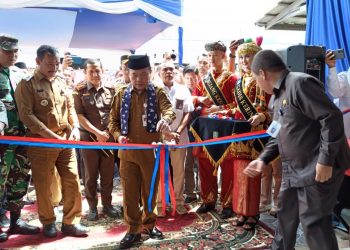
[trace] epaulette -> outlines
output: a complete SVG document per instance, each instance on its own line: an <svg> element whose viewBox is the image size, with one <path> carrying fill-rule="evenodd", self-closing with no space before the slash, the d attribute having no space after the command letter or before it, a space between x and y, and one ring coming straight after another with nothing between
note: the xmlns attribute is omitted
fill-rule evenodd
<svg viewBox="0 0 350 250"><path fill-rule="evenodd" d="M87 87L87 85L86 81L83 81L81 82L77 84L76 83L75 90L78 91L79 91Z"/></svg>
<svg viewBox="0 0 350 250"><path fill-rule="evenodd" d="M115 93L118 93L122 91L125 91L128 86L128 84L120 84L116 86L115 89Z"/></svg>
<svg viewBox="0 0 350 250"><path fill-rule="evenodd" d="M29 82L34 76L33 74L29 74L27 75L23 78L24 80Z"/></svg>

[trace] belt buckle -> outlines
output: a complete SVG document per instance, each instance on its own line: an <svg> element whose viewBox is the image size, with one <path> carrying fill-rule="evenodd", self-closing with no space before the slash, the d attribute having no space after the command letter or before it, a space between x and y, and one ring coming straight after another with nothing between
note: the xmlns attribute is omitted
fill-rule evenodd
<svg viewBox="0 0 350 250"><path fill-rule="evenodd" d="M57 135L61 135L64 134L65 131L64 130L60 130L56 132Z"/></svg>

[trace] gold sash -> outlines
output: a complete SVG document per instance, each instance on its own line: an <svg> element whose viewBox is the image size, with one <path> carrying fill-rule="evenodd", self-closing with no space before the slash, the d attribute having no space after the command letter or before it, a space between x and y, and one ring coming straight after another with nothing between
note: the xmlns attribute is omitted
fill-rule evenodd
<svg viewBox="0 0 350 250"><path fill-rule="evenodd" d="M221 73L221 74L216 80L211 72L209 72L203 80L204 86L206 90L213 102L216 106L220 106L224 105L228 103L224 95L220 89L229 78L232 74L229 72L225 71Z"/></svg>

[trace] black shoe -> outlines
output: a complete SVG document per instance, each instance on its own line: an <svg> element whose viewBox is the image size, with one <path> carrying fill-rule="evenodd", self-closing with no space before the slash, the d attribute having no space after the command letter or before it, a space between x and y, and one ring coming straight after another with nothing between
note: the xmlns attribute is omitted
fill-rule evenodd
<svg viewBox="0 0 350 250"><path fill-rule="evenodd" d="M8 227L10 225L10 221L8 217L7 218L6 214L2 214L1 216L0 214L0 226L3 227Z"/></svg>
<svg viewBox="0 0 350 250"><path fill-rule="evenodd" d="M186 204L189 204L198 200L197 197L193 197L187 196L184 201Z"/></svg>
<svg viewBox="0 0 350 250"><path fill-rule="evenodd" d="M25 205L32 205L36 202L35 201L28 199L23 199L24 206Z"/></svg>
<svg viewBox="0 0 350 250"><path fill-rule="evenodd" d="M18 219L15 225L10 225L10 226L7 232L9 234L13 234L30 235L37 234L40 232L40 228L35 226L32 226L19 219Z"/></svg>
<svg viewBox="0 0 350 250"><path fill-rule="evenodd" d="M87 236L87 234L89 231L86 227L81 225L82 224L74 224L70 225L62 224L62 228L61 229L62 233L66 235L66 236L83 237Z"/></svg>
<svg viewBox="0 0 350 250"><path fill-rule="evenodd" d="M200 213L199 214L203 213L207 213L207 212L215 210L215 204L207 204L203 203L196 211L196 213Z"/></svg>
<svg viewBox="0 0 350 250"><path fill-rule="evenodd" d="M227 219L233 216L234 214L232 209L230 208L223 208L222 213L221 211L220 218L223 219Z"/></svg>
<svg viewBox="0 0 350 250"><path fill-rule="evenodd" d="M145 228L143 231L144 234L148 234L150 238L154 239L158 239L159 240L164 239L164 235L163 234L160 230L155 227L152 228L154 229L149 229Z"/></svg>
<svg viewBox="0 0 350 250"><path fill-rule="evenodd" d="M107 206L103 206L103 213L107 215L108 217L112 218L116 218L120 216L120 213L111 205L105 205Z"/></svg>
<svg viewBox="0 0 350 250"><path fill-rule="evenodd" d="M135 234L127 233L121 241L119 247L119 249L125 249L129 248L134 244L140 242L141 238L141 234Z"/></svg>
<svg viewBox="0 0 350 250"><path fill-rule="evenodd" d="M94 208L90 208L89 211L87 219L89 221L97 221L98 219L98 211L96 207Z"/></svg>
<svg viewBox="0 0 350 250"><path fill-rule="evenodd" d="M53 238L57 236L57 229L55 223L51 223L51 224L44 225L43 228L43 232L44 236L49 238Z"/></svg>
<svg viewBox="0 0 350 250"><path fill-rule="evenodd" d="M4 232L0 232L0 242L4 242L8 240L8 235Z"/></svg>

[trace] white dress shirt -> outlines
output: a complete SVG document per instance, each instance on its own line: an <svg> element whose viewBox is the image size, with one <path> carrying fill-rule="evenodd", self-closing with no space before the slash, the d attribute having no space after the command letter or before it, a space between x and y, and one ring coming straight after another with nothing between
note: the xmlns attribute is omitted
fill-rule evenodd
<svg viewBox="0 0 350 250"><path fill-rule="evenodd" d="M328 89L330 94L335 98L335 102L341 111L345 110L350 109L350 67L346 73L346 71L338 73L337 75L336 68L334 67L329 69L328 82ZM343 117L344 121L344 127L347 138L350 138L350 112L346 113Z"/></svg>
<svg viewBox="0 0 350 250"><path fill-rule="evenodd" d="M191 94L189 90L186 86L176 83L174 83L170 88L166 86L164 86L165 91L168 93L170 100L172 104L173 110L176 114L176 118L170 126L171 127L171 131L175 132L179 126L182 120L184 113L192 112L194 109L193 103L192 102L192 98ZM181 132L180 137L179 143L181 144L190 142L189 141L188 136L187 125L184 130Z"/></svg>

